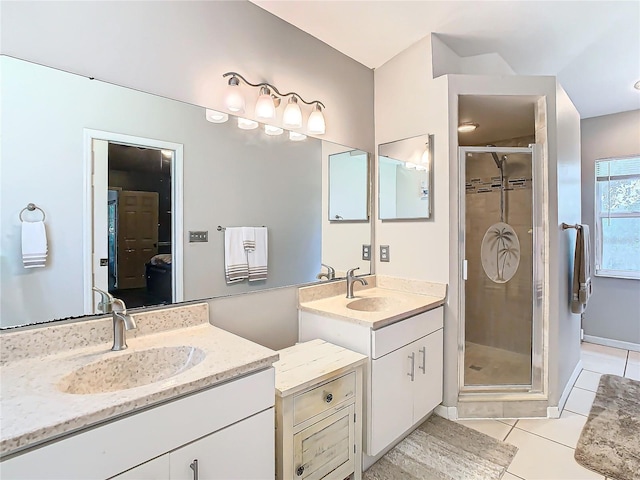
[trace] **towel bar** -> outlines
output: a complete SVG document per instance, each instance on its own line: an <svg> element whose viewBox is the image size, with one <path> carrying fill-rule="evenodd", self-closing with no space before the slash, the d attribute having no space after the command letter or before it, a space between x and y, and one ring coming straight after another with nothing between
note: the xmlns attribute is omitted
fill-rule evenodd
<svg viewBox="0 0 640 480"><path fill-rule="evenodd" d="M217 227L217 231L225 231L227 227L225 227L218 225ZM261 227L263 228L267 228L263 225Z"/></svg>
<svg viewBox="0 0 640 480"><path fill-rule="evenodd" d="M44 210L37 206L33 203L30 203L20 211L19 216L20 221L22 222L24 221L22 217L22 215L25 210L32 211L38 210L42 213L42 217L43 215L42 221L45 221L46 217Z"/></svg>
<svg viewBox="0 0 640 480"><path fill-rule="evenodd" d="M572 229L570 228L576 229L576 230L581 228L582 227L578 224L571 225L563 222L562 225L561 224L563 230Z"/></svg>

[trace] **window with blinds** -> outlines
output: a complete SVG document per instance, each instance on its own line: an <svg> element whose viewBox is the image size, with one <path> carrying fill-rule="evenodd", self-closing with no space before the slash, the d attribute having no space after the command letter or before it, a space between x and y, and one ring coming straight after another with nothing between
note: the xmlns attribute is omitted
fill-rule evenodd
<svg viewBox="0 0 640 480"><path fill-rule="evenodd" d="M640 279L640 156L595 161L595 230L596 245L595 274L601 276Z"/></svg>

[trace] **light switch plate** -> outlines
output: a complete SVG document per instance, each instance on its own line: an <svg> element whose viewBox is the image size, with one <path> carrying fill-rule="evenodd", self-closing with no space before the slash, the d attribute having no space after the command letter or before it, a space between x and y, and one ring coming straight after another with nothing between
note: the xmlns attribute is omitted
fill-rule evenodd
<svg viewBox="0 0 640 480"><path fill-rule="evenodd" d="M190 243L199 242L208 242L208 231L189 231L189 241Z"/></svg>
<svg viewBox="0 0 640 480"><path fill-rule="evenodd" d="M390 250L389 245L381 245L380 248L380 261L383 262L389 262L390 260Z"/></svg>
<svg viewBox="0 0 640 480"><path fill-rule="evenodd" d="M371 260L371 245L363 244L362 247L362 260L369 261Z"/></svg>

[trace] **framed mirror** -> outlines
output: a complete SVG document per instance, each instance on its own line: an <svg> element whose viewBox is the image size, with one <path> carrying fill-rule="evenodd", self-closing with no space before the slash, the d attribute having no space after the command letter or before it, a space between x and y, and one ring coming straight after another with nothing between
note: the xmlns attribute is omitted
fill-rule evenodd
<svg viewBox="0 0 640 480"><path fill-rule="evenodd" d="M432 208L433 158L433 135L427 134L379 145L378 150L379 219L384 220L398 220L427 219L431 217Z"/></svg>
<svg viewBox="0 0 640 480"><path fill-rule="evenodd" d="M1 55L2 83L0 91L2 149L0 187L0 328L94 314L99 297L90 290L94 285L128 299L127 306L154 305L211 298L318 281L323 263L343 261L350 268L359 264L361 244L370 241L370 223L356 237L329 228L325 208L329 186L324 172L329 153L354 151L350 148L308 136L293 142L286 131L276 136L268 135L262 123L249 130L239 128L242 120L230 115L225 123L214 123L204 108ZM229 283L225 277L225 228L243 226L268 228L268 273L265 280ZM21 241L24 229L19 213L31 202L44 211L47 252L43 268L25 268ZM29 222L41 220L36 211L24 211L22 218ZM365 273L371 270L368 263L360 266Z"/></svg>
<svg viewBox="0 0 640 480"><path fill-rule="evenodd" d="M349 150L328 155L329 166L329 221L368 221L369 217L369 161L368 154L360 150Z"/></svg>

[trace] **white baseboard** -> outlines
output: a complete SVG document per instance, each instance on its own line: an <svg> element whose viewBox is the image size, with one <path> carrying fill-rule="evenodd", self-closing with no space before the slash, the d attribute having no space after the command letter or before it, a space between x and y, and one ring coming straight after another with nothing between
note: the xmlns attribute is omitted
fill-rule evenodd
<svg viewBox="0 0 640 480"><path fill-rule="evenodd" d="M557 406L549 407L547 409L547 418L559 418L563 410L570 393L574 385L582 370L582 363L580 359L566 384Z"/></svg>
<svg viewBox="0 0 640 480"><path fill-rule="evenodd" d="M588 335L584 334L583 341L600 345L623 349L640 352L640 344L612 339Z"/></svg>
<svg viewBox="0 0 640 480"><path fill-rule="evenodd" d="M449 420L457 420L458 416L457 407L448 407L443 405L439 405L434 409L434 413L439 416Z"/></svg>

